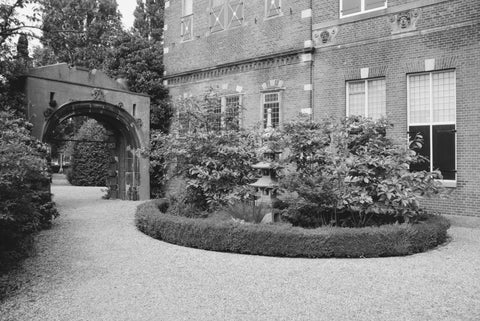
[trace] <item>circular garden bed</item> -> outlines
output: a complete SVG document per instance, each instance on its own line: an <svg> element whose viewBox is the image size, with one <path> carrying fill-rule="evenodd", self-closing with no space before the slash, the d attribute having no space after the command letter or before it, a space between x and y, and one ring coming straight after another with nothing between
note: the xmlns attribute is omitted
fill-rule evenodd
<svg viewBox="0 0 480 321"><path fill-rule="evenodd" d="M396 224L377 227L350 228L324 227L313 229L306 229L285 224L261 224L241 223L230 220L217 220L209 218L190 218L166 214L159 209L163 203L154 200L140 205L137 209L135 222L138 229L151 237L171 243L184 246L208 250L270 256L303 257L319 258L324 257L370 257L401 256L425 251L445 242L450 224L444 217L430 215L416 224Z"/></svg>

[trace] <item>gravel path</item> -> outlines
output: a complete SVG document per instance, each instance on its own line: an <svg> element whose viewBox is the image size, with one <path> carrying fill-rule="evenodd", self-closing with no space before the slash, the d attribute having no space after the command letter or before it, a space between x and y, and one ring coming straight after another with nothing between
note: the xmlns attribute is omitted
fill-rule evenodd
<svg viewBox="0 0 480 321"><path fill-rule="evenodd" d="M452 227L450 231L453 240L446 245L426 253L405 257L369 259L299 259L252 256L213 252L180 247L151 239L136 230L133 223L134 211L139 202L101 200L101 189L64 186L53 186L53 192L61 213L53 228L40 233L37 238L37 254L26 260L22 268L9 276L21 280L17 293L0 304L0 320L86 320L276 320L480 320L480 228Z"/></svg>

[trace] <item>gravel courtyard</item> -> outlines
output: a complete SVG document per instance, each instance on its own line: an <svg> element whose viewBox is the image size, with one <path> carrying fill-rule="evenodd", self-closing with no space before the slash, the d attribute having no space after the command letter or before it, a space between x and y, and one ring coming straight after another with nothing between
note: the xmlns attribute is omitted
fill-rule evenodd
<svg viewBox="0 0 480 321"><path fill-rule="evenodd" d="M480 320L480 219L459 220L449 231L452 241L430 252L405 257L367 259L299 259L252 256L212 252L181 247L154 240L137 231L133 222L134 212L138 202L101 200L101 189L68 186L57 179L57 185L52 188L62 216L56 220L52 229L41 232L37 238L37 254L23 262L23 267L11 273L8 278L18 278L18 289L13 296L0 303L0 320L22 321L43 320L156 320L423 320Z"/></svg>

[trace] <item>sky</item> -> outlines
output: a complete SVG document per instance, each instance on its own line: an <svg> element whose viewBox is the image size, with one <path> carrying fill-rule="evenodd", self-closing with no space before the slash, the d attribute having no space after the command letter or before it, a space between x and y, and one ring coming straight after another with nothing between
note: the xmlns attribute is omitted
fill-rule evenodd
<svg viewBox="0 0 480 321"><path fill-rule="evenodd" d="M134 0L117 0L119 10L122 14L122 21L126 29L130 29L133 25L133 22L134 18L133 13L136 7L136 1Z"/></svg>

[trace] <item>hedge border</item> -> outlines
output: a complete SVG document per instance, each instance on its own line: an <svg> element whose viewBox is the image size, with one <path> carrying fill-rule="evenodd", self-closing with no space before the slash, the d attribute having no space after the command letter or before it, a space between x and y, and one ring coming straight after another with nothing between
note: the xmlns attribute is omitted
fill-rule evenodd
<svg viewBox="0 0 480 321"><path fill-rule="evenodd" d="M347 228L324 227L315 229L306 229L280 224L241 224L231 221L217 221L209 219L190 218L175 216L163 213L158 208L158 201L153 200L138 206L135 217L135 224L140 231L156 239L183 246L208 250L270 256L301 257L317 258L326 257L335 257L339 258L401 256L423 252L445 242L447 238L447 231L450 226L449 221L444 217L431 215L426 220L416 224L403 224L387 225L379 227Z"/></svg>

